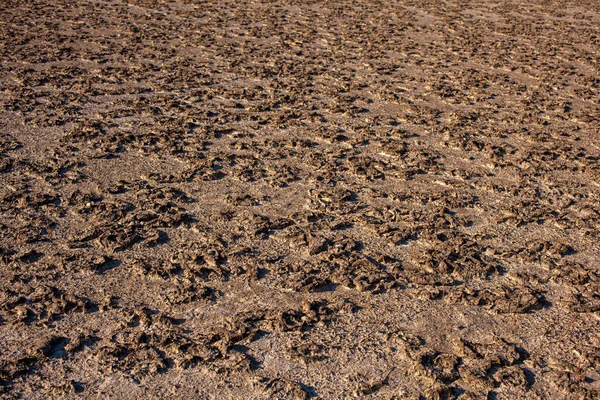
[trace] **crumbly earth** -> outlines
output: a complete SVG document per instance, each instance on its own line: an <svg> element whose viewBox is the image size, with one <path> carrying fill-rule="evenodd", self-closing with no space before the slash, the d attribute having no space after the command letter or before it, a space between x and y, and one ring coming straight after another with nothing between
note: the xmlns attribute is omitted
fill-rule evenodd
<svg viewBox="0 0 600 400"><path fill-rule="evenodd" d="M600 2L593 0L529 1L358 0L354 1L48 0L2 0L0 7L0 397L8 399L90 398L275 399L598 399L600 394Z"/></svg>

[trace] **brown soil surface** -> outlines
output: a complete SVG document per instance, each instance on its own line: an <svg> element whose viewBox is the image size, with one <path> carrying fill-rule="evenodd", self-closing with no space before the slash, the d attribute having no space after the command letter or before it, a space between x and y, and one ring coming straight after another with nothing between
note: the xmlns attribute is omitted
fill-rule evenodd
<svg viewBox="0 0 600 400"><path fill-rule="evenodd" d="M0 398L57 398L322 399L599 399L600 395L600 4L597 0L526 1L358 0L315 1L1 0L0 5Z"/></svg>

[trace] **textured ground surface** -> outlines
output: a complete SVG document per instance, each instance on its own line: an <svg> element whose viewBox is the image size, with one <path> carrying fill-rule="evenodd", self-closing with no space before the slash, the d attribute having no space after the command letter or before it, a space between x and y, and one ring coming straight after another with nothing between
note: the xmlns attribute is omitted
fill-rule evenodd
<svg viewBox="0 0 600 400"><path fill-rule="evenodd" d="M598 399L600 386L600 2L596 1L255 1L1 1L0 8L0 398L130 398L283 399L368 397L379 399Z"/></svg>

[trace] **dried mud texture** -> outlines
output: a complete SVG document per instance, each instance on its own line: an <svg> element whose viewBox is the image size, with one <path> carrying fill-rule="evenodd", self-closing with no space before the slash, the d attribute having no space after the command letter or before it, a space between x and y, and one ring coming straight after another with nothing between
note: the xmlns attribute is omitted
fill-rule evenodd
<svg viewBox="0 0 600 400"><path fill-rule="evenodd" d="M0 10L0 398L84 398L329 399L344 398L411 399L596 399L600 397L600 64L600 7L598 1L269 1L1 1Z"/></svg>

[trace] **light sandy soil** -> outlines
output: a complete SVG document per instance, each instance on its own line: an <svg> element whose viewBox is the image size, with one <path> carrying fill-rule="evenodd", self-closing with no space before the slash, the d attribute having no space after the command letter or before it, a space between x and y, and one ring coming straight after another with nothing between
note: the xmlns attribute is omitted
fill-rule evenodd
<svg viewBox="0 0 600 400"><path fill-rule="evenodd" d="M561 1L250 1L132 0L126 1L4 0L0 1L0 398L230 399L599 399L600 393L600 2L593 0Z"/></svg>

